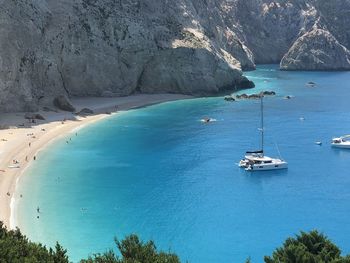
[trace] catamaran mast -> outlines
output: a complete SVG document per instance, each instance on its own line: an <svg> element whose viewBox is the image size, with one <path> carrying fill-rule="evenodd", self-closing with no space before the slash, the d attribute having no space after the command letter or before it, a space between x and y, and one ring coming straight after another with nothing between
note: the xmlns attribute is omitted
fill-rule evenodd
<svg viewBox="0 0 350 263"><path fill-rule="evenodd" d="M261 149L264 155L264 122L263 107L263 96L261 93Z"/></svg>

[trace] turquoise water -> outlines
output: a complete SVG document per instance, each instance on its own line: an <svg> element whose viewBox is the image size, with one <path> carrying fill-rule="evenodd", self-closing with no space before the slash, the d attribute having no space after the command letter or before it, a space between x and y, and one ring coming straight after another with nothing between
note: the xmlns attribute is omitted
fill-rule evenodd
<svg viewBox="0 0 350 263"><path fill-rule="evenodd" d="M246 150L259 148L259 101L225 102L222 97L198 99L165 103L131 111L111 117L60 140L38 155L38 159L20 181L18 192L24 194L18 205L18 216L21 229L32 239L52 246L57 239L68 250L72 260L76 261L94 252L102 252L113 246L113 236L123 238L126 234L137 233L144 240L153 239L160 249L175 251L183 261L198 262L243 262L249 255L253 262L262 262L263 255L268 255L288 237L302 230L318 229L324 232L343 249L343 253L350 253L350 172L350 151L332 149L329 144L331 137L350 133L350 72L279 72L275 66L260 66L258 70L246 74L256 83L257 88L243 92L251 93L261 90L275 90L278 96L265 98L266 152L271 155L277 155L276 142L282 155L289 163L289 169L285 171L250 173L242 171L235 165ZM204 115L217 119L216 123L204 124L199 121ZM316 88L305 87L307 81L313 81L318 84ZM40 219L36 218L36 206L41 210ZM282 98L286 95L295 95L290 101ZM323 141L323 146L314 145L314 141ZM67 138L73 138L69 144L64 143Z"/></svg>

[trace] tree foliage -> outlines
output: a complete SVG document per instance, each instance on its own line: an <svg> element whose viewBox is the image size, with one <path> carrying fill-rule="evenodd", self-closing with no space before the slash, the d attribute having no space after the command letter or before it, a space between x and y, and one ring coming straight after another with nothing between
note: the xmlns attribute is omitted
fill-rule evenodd
<svg viewBox="0 0 350 263"><path fill-rule="evenodd" d="M281 248L277 248L273 253L271 257L266 255L264 258L265 263L333 263L350 263L350 257L342 257L340 249L334 244L324 235L315 230L308 233L302 232L294 238L289 238L286 240Z"/></svg>
<svg viewBox="0 0 350 263"><path fill-rule="evenodd" d="M113 251L109 251L102 254L96 254L92 257L86 260L82 260L81 263L180 263L179 258L175 254L162 252L158 252L156 247L152 240L145 243L139 240L138 236L134 235L130 235L121 241L115 240L116 245L122 257L118 258Z"/></svg>
<svg viewBox="0 0 350 263"><path fill-rule="evenodd" d="M339 248L324 235L315 230L307 233L304 231L292 238L287 238L282 247L276 249L271 256L264 256L265 263L350 263L350 256L343 257ZM0 224L0 263L32 263L36 262L55 263L68 263L69 261L66 250L57 243L54 249L50 248L48 249L40 243L35 243L28 240L18 229L8 231L1 221ZM131 235L120 241L115 238L115 243L119 253L116 254L113 250L102 253L95 254L87 259L83 259L80 263L180 263L178 256L173 253L158 251L153 241L144 242L139 239L137 235ZM250 257L246 261L246 263L251 263Z"/></svg>
<svg viewBox="0 0 350 263"><path fill-rule="evenodd" d="M48 249L44 246L39 243L30 242L24 235L22 235L19 229L8 231L1 221L0 224L0 262L17 263L23 262L28 263L36 262L59 263L69 263L68 258L64 249L57 243L54 249Z"/></svg>

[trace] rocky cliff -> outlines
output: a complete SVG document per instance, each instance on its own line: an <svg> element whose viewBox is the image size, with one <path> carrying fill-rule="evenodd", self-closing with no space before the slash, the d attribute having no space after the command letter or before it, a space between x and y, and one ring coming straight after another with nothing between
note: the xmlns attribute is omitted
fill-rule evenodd
<svg viewBox="0 0 350 263"><path fill-rule="evenodd" d="M121 96L137 93L167 92L200 95L214 94L223 90L239 88L243 70L254 70L256 63L281 63L281 68L288 70L349 69L350 30L349 25L350 0L323 1L311 0L181 0L177 1L157 0L0 0L0 111L35 111L39 105L52 104L53 98L63 94L70 96Z"/></svg>

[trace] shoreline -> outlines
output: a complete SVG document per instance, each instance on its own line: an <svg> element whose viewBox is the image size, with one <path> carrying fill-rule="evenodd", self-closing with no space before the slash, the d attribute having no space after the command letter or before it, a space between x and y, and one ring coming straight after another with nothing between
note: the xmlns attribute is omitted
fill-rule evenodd
<svg viewBox="0 0 350 263"><path fill-rule="evenodd" d="M165 102L193 98L192 96L173 94L143 94L141 95L133 95L125 97L107 98L102 98L94 97L71 99L72 103L78 111L84 108L88 108L94 111L94 114L84 117L78 116L71 113L62 111L54 112L48 112L42 111L38 112L47 120L37 120L34 125L24 118L24 113L5 113L0 115L0 126L7 128L0 129L0 221L3 221L7 228L12 229L17 228L15 202L22 197L16 192L17 184L21 177L25 175L25 170L36 158L37 153L47 147L56 140L72 132L77 131L89 125L112 115L118 114L119 111L125 111L144 107ZM14 164L14 159L18 162Z"/></svg>

